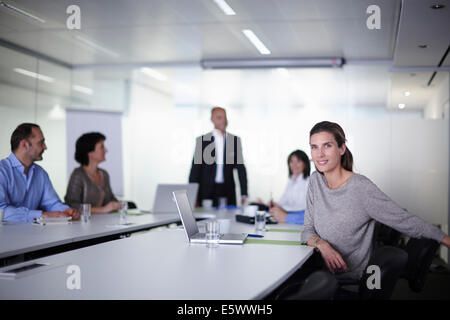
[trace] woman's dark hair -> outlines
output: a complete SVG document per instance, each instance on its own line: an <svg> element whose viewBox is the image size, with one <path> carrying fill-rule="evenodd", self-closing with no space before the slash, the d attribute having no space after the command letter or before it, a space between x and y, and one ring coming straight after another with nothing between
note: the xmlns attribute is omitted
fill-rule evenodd
<svg viewBox="0 0 450 320"><path fill-rule="evenodd" d="M31 137L32 135L32 128L34 127L40 129L40 128L37 124L31 123L21 123L13 132L10 141L11 147L11 151L14 152L18 147L20 143L23 139L27 139Z"/></svg>
<svg viewBox="0 0 450 320"><path fill-rule="evenodd" d="M89 160L88 153L95 150L95 145L100 141L106 140L106 137L102 134L98 132L93 132L84 134L77 139L76 144L75 156L75 160L82 165L89 165Z"/></svg>
<svg viewBox="0 0 450 320"><path fill-rule="evenodd" d="M300 150L296 149L298 150L293 151L288 157L287 161L289 173L289 177L293 176L291 175L293 174L289 165L292 156L296 156L297 158L298 159L302 161L304 165L303 174L303 178L305 179L310 176L310 161L308 157L304 151Z"/></svg>
<svg viewBox="0 0 450 320"><path fill-rule="evenodd" d="M337 143L339 148L346 142L345 134L342 128L336 123L331 122L327 121L316 123L310 132L310 137L317 133L323 132L327 132L333 135ZM353 157L350 151L346 145L346 151L341 157L341 165L344 169L349 171L353 171ZM322 174L318 169L317 171Z"/></svg>

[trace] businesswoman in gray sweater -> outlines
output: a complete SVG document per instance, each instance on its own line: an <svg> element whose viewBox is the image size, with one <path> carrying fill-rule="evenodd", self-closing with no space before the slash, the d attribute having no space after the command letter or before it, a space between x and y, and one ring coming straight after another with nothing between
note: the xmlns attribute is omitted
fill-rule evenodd
<svg viewBox="0 0 450 320"><path fill-rule="evenodd" d="M450 247L450 237L440 230L418 217L407 212L396 204L365 176L354 173L352 169L353 161L352 154L345 144L346 140L344 132L338 124L325 121L316 124L310 132L310 139L311 155L317 171L311 175L308 189L305 215L304 230L301 235L302 241L319 250L329 271L336 274L338 279L359 280L368 264L372 251L375 222L378 221L395 229L411 237L420 238L430 238Z"/></svg>
<svg viewBox="0 0 450 320"><path fill-rule="evenodd" d="M70 178L65 197L65 202L76 208L80 207L82 203L91 203L91 213L106 213L118 210L120 205L113 193L110 184L109 174L105 170L98 167L99 163L105 161L105 155L108 149L103 145L106 138L103 134L96 132L93 132L84 134L78 138L76 143L75 160L80 163L80 167L76 168L72 173Z"/></svg>

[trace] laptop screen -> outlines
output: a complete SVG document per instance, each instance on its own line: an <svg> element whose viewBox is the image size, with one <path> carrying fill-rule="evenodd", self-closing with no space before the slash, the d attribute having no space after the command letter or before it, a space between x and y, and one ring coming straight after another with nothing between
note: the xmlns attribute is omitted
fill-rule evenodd
<svg viewBox="0 0 450 320"><path fill-rule="evenodd" d="M194 217L192 211L188 198L186 190L180 190L172 192L173 193L178 210L179 213L189 241L191 237L199 232L198 226Z"/></svg>
<svg viewBox="0 0 450 320"><path fill-rule="evenodd" d="M199 185L198 183L191 183L187 184L158 184L155 196L153 208L152 213L176 213L177 209L176 205L173 199L173 192L177 190L187 190L188 199L192 205L195 205L196 200L198 191Z"/></svg>

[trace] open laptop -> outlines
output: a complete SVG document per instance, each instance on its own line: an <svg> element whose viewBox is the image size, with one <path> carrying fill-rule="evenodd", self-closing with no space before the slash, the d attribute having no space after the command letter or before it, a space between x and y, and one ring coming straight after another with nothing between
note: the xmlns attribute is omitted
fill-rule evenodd
<svg viewBox="0 0 450 320"><path fill-rule="evenodd" d="M206 243L206 238L205 233L200 233L195 219L192 212L191 206L189 202L186 190L179 190L173 192L175 200L185 231L187 238L190 243ZM247 238L247 234L244 233L240 234L221 234L219 240L219 244L243 244L246 238Z"/></svg>
<svg viewBox="0 0 450 320"><path fill-rule="evenodd" d="M173 191L183 189L187 190L187 194L190 204L196 205L195 204L199 187L199 183L191 183L187 184L158 184L157 187L152 213L177 213L177 207L173 195Z"/></svg>

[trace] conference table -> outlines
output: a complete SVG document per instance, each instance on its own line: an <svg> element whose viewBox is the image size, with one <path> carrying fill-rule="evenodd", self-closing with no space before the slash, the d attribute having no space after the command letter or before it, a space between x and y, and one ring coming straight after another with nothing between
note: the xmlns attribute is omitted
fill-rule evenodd
<svg viewBox="0 0 450 320"><path fill-rule="evenodd" d="M0 226L0 259L4 259L9 257L31 253L41 250L84 241L109 237L116 235L125 234L147 229L178 222L180 221L178 213L166 213L162 214L128 214L128 220L129 224L125 225L119 224L119 214L94 214L86 224L80 221L74 221L69 224L52 224L42 225L34 223L9 223L7 222Z"/></svg>
<svg viewBox="0 0 450 320"><path fill-rule="evenodd" d="M17 265L41 264L43 266L17 273L15 278L1 277L1 273L8 267L0 268L0 299L141 299L200 300L259 299L264 298L304 264L313 252L312 248L300 244L301 226L281 223L266 226L266 231L259 232L264 238L250 238L242 245L222 245L212 249L203 244L189 244L183 226L161 229L154 229L114 241L110 241L25 262ZM236 222L235 217L236 212L200 212L195 214L197 219L225 218L230 220L230 233L255 233L254 225ZM197 222L201 232L206 220L201 220ZM150 217L135 217L144 221Z"/></svg>

